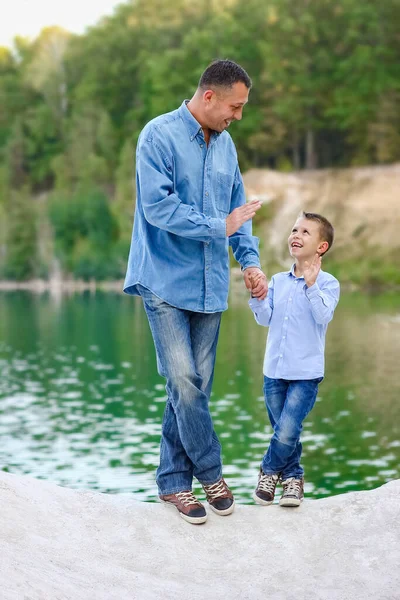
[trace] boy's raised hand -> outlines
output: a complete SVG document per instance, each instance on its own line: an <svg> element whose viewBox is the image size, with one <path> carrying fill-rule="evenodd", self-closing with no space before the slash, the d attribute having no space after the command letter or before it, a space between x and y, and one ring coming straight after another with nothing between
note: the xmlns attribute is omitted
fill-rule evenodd
<svg viewBox="0 0 400 600"><path fill-rule="evenodd" d="M310 287L315 284L318 275L321 268L322 260L321 256L317 252L311 262L305 261L304 265L303 274L307 287Z"/></svg>

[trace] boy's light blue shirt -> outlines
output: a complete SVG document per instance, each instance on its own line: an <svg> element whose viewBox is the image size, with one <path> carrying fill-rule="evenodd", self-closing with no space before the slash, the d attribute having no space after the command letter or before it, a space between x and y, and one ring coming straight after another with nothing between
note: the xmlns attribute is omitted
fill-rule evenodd
<svg viewBox="0 0 400 600"><path fill-rule="evenodd" d="M328 324L332 318L339 299L340 291L339 283L335 277L321 270L314 285L307 288L303 277L295 277L293 264L292 270L274 275L270 283L267 297L261 301L253 298L249 300L249 305L253 312L258 323L269 328L263 368L264 375L272 379L303 380L312 379L324 376L324 361L325 337Z"/></svg>
<svg viewBox="0 0 400 600"><path fill-rule="evenodd" d="M258 239L252 235L251 221L246 222L233 236L226 237L226 218L231 211L246 202L244 187L238 164L236 149L228 132L212 133L208 148L200 125L190 112L184 100L179 109L156 118L146 125L138 140L136 159L137 174L136 178L137 198L134 225L124 290L128 294L138 294L136 284L140 284L168 303L179 308L197 312L220 312L227 308L229 281L229 244L241 267L259 266Z"/></svg>

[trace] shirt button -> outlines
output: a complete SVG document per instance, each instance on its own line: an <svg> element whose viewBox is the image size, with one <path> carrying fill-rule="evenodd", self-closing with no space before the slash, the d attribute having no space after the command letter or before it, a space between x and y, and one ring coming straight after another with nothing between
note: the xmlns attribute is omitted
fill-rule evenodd
<svg viewBox="0 0 400 600"><path fill-rule="evenodd" d="M281 359L283 356L281 353L280 355L279 355Z"/></svg>
<svg viewBox="0 0 400 600"><path fill-rule="evenodd" d="M206 190L205 195L208 196L208 192Z"/></svg>
<svg viewBox="0 0 400 600"><path fill-rule="evenodd" d="M203 146L203 144L200 144L201 149Z"/></svg>
<svg viewBox="0 0 400 600"><path fill-rule="evenodd" d="M289 318L287 316L283 319L287 320Z"/></svg>
<svg viewBox="0 0 400 600"><path fill-rule="evenodd" d="M285 339L287 337L285 336L284 335L282 339Z"/></svg>
<svg viewBox="0 0 400 600"><path fill-rule="evenodd" d="M289 301L292 301L292 298L290 296Z"/></svg>

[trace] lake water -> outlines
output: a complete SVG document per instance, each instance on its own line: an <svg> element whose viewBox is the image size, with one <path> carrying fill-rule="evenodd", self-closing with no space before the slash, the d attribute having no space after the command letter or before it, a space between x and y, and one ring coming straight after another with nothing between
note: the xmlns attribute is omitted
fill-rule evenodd
<svg viewBox="0 0 400 600"><path fill-rule="evenodd" d="M157 465L160 427L165 401L164 383L157 373L152 339L140 300L115 293L86 293L54 298L48 294L36 295L29 292L0 292L0 468L16 474L27 474L73 488L88 488L104 492L132 494L137 500L156 500L154 473ZM375 488L400 475L400 300L398 294L371 295L343 294L327 336L326 373L315 407L304 424L303 441L307 496L316 498L356 490ZM215 426L223 445L224 473L239 502L250 503L260 461L272 432L267 418L262 395L262 363L267 329L257 326L246 304L246 295L240 291L231 296L230 308L223 317L211 406Z"/></svg>

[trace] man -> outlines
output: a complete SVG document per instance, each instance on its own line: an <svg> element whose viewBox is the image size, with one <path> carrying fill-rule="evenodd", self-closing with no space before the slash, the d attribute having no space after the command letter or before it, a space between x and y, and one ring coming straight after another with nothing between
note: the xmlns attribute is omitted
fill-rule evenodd
<svg viewBox="0 0 400 600"><path fill-rule="evenodd" d="M176 507L183 518L190 523L204 523L207 517L205 508L191 492L193 475L202 484L210 508L219 515L228 515L234 511L233 495L222 477L221 445L214 430L208 406L213 377L217 343L222 311L226 310L229 284L229 244L244 273L246 287L251 288L250 277L260 272L257 238L252 236L250 220L261 206L259 200L246 204L244 189L234 145L226 130L233 121L241 119L251 86L251 79L240 66L229 60L219 60L212 63L201 76L198 88L190 101L184 101L178 110L157 117L146 125L138 139L136 166L137 199L134 225L124 292L142 297L155 344L159 374L166 378L167 402L163 421L157 482L161 500ZM262 276L252 294L259 299L265 298L267 291L266 277Z"/></svg>

